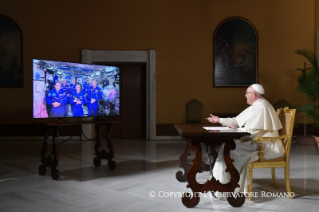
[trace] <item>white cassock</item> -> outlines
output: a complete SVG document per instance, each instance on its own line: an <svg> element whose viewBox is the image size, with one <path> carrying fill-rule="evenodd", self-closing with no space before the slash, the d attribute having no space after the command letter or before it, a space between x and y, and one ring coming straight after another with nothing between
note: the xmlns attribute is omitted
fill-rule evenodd
<svg viewBox="0 0 319 212"><path fill-rule="evenodd" d="M244 136L239 139L234 139L236 145L236 149L230 152L231 159L234 159L234 164L240 175L239 185L240 189L236 189L237 192L246 192L249 184L248 164L259 159L258 154L259 145L254 139L258 137L274 137L278 136L278 130L282 128L280 121L276 112L271 104L265 99L263 98L256 101L237 116L234 118L226 118L220 119L221 124L224 126L234 125L239 127L239 129L250 133L250 136ZM222 183L228 183L230 179L230 174L225 172L226 166L223 153L224 149L224 143L217 148L218 156L213 171L213 176ZM281 140L277 140L274 142L263 142L264 158L267 159L271 159L279 157L284 154L284 148Z"/></svg>

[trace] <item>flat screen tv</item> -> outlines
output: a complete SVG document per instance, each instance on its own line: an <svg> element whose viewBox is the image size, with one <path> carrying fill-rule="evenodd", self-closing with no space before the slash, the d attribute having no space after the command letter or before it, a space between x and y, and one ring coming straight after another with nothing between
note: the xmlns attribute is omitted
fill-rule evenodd
<svg viewBox="0 0 319 212"><path fill-rule="evenodd" d="M33 59L33 118L37 119L50 118L69 118L74 117L78 118L87 117L120 117L120 72L119 67L113 66L98 65L45 60Z"/></svg>

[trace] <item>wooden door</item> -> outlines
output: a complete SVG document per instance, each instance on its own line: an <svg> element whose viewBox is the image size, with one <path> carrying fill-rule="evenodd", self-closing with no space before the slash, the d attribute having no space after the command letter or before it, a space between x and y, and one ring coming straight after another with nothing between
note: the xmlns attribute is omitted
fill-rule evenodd
<svg viewBox="0 0 319 212"><path fill-rule="evenodd" d="M121 94L120 102L121 106L121 116L122 122L113 124L112 129L111 138L146 138L146 63L102 63L102 65L118 66L120 68L121 84L120 90ZM105 139L105 134L101 136ZM105 131L103 127L102 132Z"/></svg>
<svg viewBox="0 0 319 212"><path fill-rule="evenodd" d="M121 138L146 138L146 64L121 64L121 77L122 75L121 87L122 121L122 129Z"/></svg>

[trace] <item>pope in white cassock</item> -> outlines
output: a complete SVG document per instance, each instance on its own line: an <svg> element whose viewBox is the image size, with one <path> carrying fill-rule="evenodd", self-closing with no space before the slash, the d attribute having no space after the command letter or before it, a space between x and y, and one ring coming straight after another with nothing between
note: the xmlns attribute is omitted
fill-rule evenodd
<svg viewBox="0 0 319 212"><path fill-rule="evenodd" d="M261 84L253 84L247 88L245 95L247 102L250 106L247 108L237 116L233 118L220 118L211 114L207 120L212 123L220 123L224 126L226 126L239 129L250 133L250 136L244 136L239 139L234 139L236 144L236 149L230 152L231 159L234 159L234 164L240 175L239 186L241 187L236 189L237 192L247 192L247 187L249 183L248 164L259 159L258 154L259 144L254 139L258 137L274 137L278 136L278 130L282 128L280 121L276 112L271 104L263 97L265 92ZM222 183L228 183L230 179L230 174L225 172L226 166L223 155L224 143L217 149L218 155L213 171L213 176ZM282 143L279 139L273 142L264 142L263 145L265 159L271 159L279 157L284 154L284 148Z"/></svg>

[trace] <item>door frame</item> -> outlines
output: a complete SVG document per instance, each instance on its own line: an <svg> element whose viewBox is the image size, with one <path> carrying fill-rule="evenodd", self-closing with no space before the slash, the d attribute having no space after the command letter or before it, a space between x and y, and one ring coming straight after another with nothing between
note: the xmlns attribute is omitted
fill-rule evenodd
<svg viewBox="0 0 319 212"><path fill-rule="evenodd" d="M163 140L180 139L180 136L156 136L156 51L154 50L98 50L82 49L81 54L81 61L84 63L88 63L90 64L99 62L108 63L117 62L121 63L130 62L139 62L146 63L146 126L146 139L151 140Z"/></svg>

